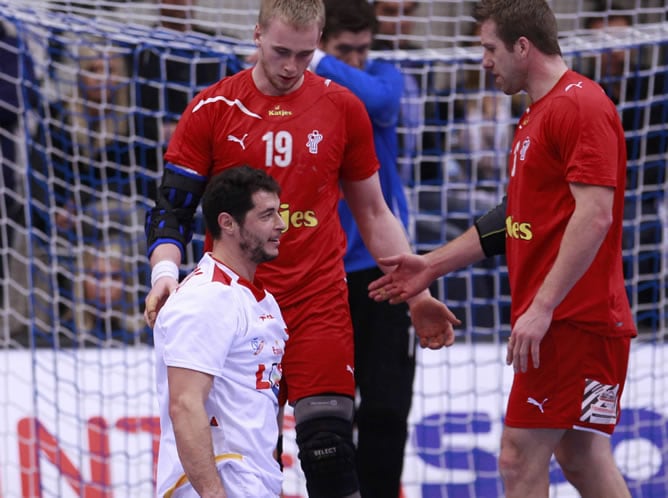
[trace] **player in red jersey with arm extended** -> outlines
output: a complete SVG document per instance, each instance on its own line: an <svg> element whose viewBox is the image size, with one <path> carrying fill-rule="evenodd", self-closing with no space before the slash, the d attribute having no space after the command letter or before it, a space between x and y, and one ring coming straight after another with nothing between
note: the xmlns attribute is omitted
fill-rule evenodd
<svg viewBox="0 0 668 498"><path fill-rule="evenodd" d="M629 356L630 339L636 335L622 273L621 243L626 169L625 137L616 108L597 83L567 68L558 43L556 18L544 0L483 0L475 7L474 16L480 24L484 68L494 76L497 85L506 95L525 90L533 102L519 120L509 157L509 179L506 200L457 239L424 256L402 255L384 260L386 264L399 265L396 271L371 284L371 297L397 302L426 287L433 279L491 255L506 253L511 293L511 331L506 360L515 370L501 443L500 468L507 498L547 497L549 492L549 463L554 454L565 475L583 496L626 498L631 496L612 455L610 437L618 421Z"/></svg>
<svg viewBox="0 0 668 498"><path fill-rule="evenodd" d="M151 324L161 304L178 280L177 265L190 238L192 218L208 178L220 171L242 163L266 170L282 187L280 211L287 227L282 239L282 250L279 257L258 269L257 275L277 299L291 333L283 359L283 381L280 396L294 407L299 454L310 497L358 497L359 487L355 469L352 423L355 391L353 338L343 263L346 241L336 213L342 190L369 249L376 258L410 250L404 230L385 203L379 184L371 124L362 102L344 87L305 71L318 44L324 21L324 7L321 0L263 0L254 37L258 49L256 66L218 82L198 95L184 112L172 138L165 158L167 163L155 207L147 215L147 235L152 271L152 289L146 299L146 318ZM434 348L453 343L453 324L459 322L443 304L424 291L409 302L412 319L423 345Z"/></svg>

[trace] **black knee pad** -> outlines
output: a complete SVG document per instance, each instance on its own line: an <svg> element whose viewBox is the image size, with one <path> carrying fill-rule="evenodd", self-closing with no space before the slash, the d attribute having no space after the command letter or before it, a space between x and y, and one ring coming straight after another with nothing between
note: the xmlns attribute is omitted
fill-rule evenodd
<svg viewBox="0 0 668 498"><path fill-rule="evenodd" d="M359 483L356 470L355 459L355 449L352 440L352 425L351 421L335 417L322 417L307 420L296 425L296 441L299 448L299 457L302 469L306 478L306 484L309 498L340 498L352 495L359 491Z"/></svg>
<svg viewBox="0 0 668 498"><path fill-rule="evenodd" d="M284 470L283 461L282 463L283 447L283 435L279 434L277 441L275 455L276 453L276 459L279 465L281 472Z"/></svg>

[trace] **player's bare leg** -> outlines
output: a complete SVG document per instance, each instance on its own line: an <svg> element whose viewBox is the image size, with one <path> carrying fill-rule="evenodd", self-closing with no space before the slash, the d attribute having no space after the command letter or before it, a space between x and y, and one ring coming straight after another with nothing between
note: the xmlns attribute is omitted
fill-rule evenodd
<svg viewBox="0 0 668 498"><path fill-rule="evenodd" d="M586 431L568 430L555 450L555 454L565 476L568 480L579 492L583 498L591 498L604 496L608 498L630 498L630 493L621 473L617 466L613 456L609 437L601 434Z"/></svg>
<svg viewBox="0 0 668 498"><path fill-rule="evenodd" d="M523 429L504 426L501 442L501 452L499 460L499 469L504 485L506 498L548 498L549 492L549 463L554 450L565 431L558 429Z"/></svg>

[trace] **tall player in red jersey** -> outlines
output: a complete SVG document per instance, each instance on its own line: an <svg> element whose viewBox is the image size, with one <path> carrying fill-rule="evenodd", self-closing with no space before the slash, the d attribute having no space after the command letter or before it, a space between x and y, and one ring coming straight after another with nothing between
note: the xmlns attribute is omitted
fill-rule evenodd
<svg viewBox="0 0 668 498"><path fill-rule="evenodd" d="M560 53L555 16L544 0L481 0L473 14L480 24L484 68L494 76L497 85L506 95L525 90L533 102L518 122L509 158L509 180L506 199L459 238L424 256L401 255L383 260L385 264L399 265L396 271L371 284L371 297L398 302L426 287L434 278L495 254L506 253L511 292L511 331L506 360L515 370L501 443L500 471L508 498L547 498L549 491L549 462L554 453L566 477L583 496L621 498L631 496L611 452L610 437L618 420L628 364L630 339L637 335L625 289L622 269L621 244L626 165L624 133L615 106L596 83L568 69Z"/></svg>
<svg viewBox="0 0 668 498"><path fill-rule="evenodd" d="M299 454L310 497L359 497L359 487L355 469L352 423L355 391L353 338L343 260L347 243L336 212L342 191L371 253L377 258L410 250L404 230L385 203L379 183L371 124L362 102L344 87L305 71L318 45L324 22L324 7L321 0L263 0L254 34L258 58L255 67L219 81L198 95L184 111L165 156L166 165L155 208L148 213L146 227L152 270L152 289L146 300L146 318L150 325L164 300L177 283L177 266L191 234L192 218L208 178L222 170L243 163L265 170L282 185L281 213L286 225L280 256L258 269L257 276L277 299L291 334L283 358L283 381L280 396L294 407ZM411 316L423 346L435 348L454 342L453 326L458 319L426 290L409 303Z"/></svg>

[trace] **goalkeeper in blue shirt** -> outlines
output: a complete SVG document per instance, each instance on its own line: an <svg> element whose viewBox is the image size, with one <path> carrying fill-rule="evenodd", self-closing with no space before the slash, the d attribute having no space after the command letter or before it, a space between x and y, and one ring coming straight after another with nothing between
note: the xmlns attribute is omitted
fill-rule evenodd
<svg viewBox="0 0 668 498"><path fill-rule="evenodd" d="M414 343L407 306L375 302L369 299L367 285L382 274L371 254L367 251L346 203L342 201L339 209L342 225L347 235L347 251L344 261L347 274L350 305L355 337L355 377L359 393L359 401L355 420L358 432L357 461L361 495L366 498L397 498L400 493L400 484L407 433L407 420L411 404L415 368ZM376 153L381 166L379 173L383 194L388 205L407 227L408 220L407 203L397 166L398 148L397 128L404 77L392 63L367 59L377 25L373 7L367 0L325 0L326 22L318 51L314 55L310 68L319 75L346 86L362 100L372 121Z"/></svg>

